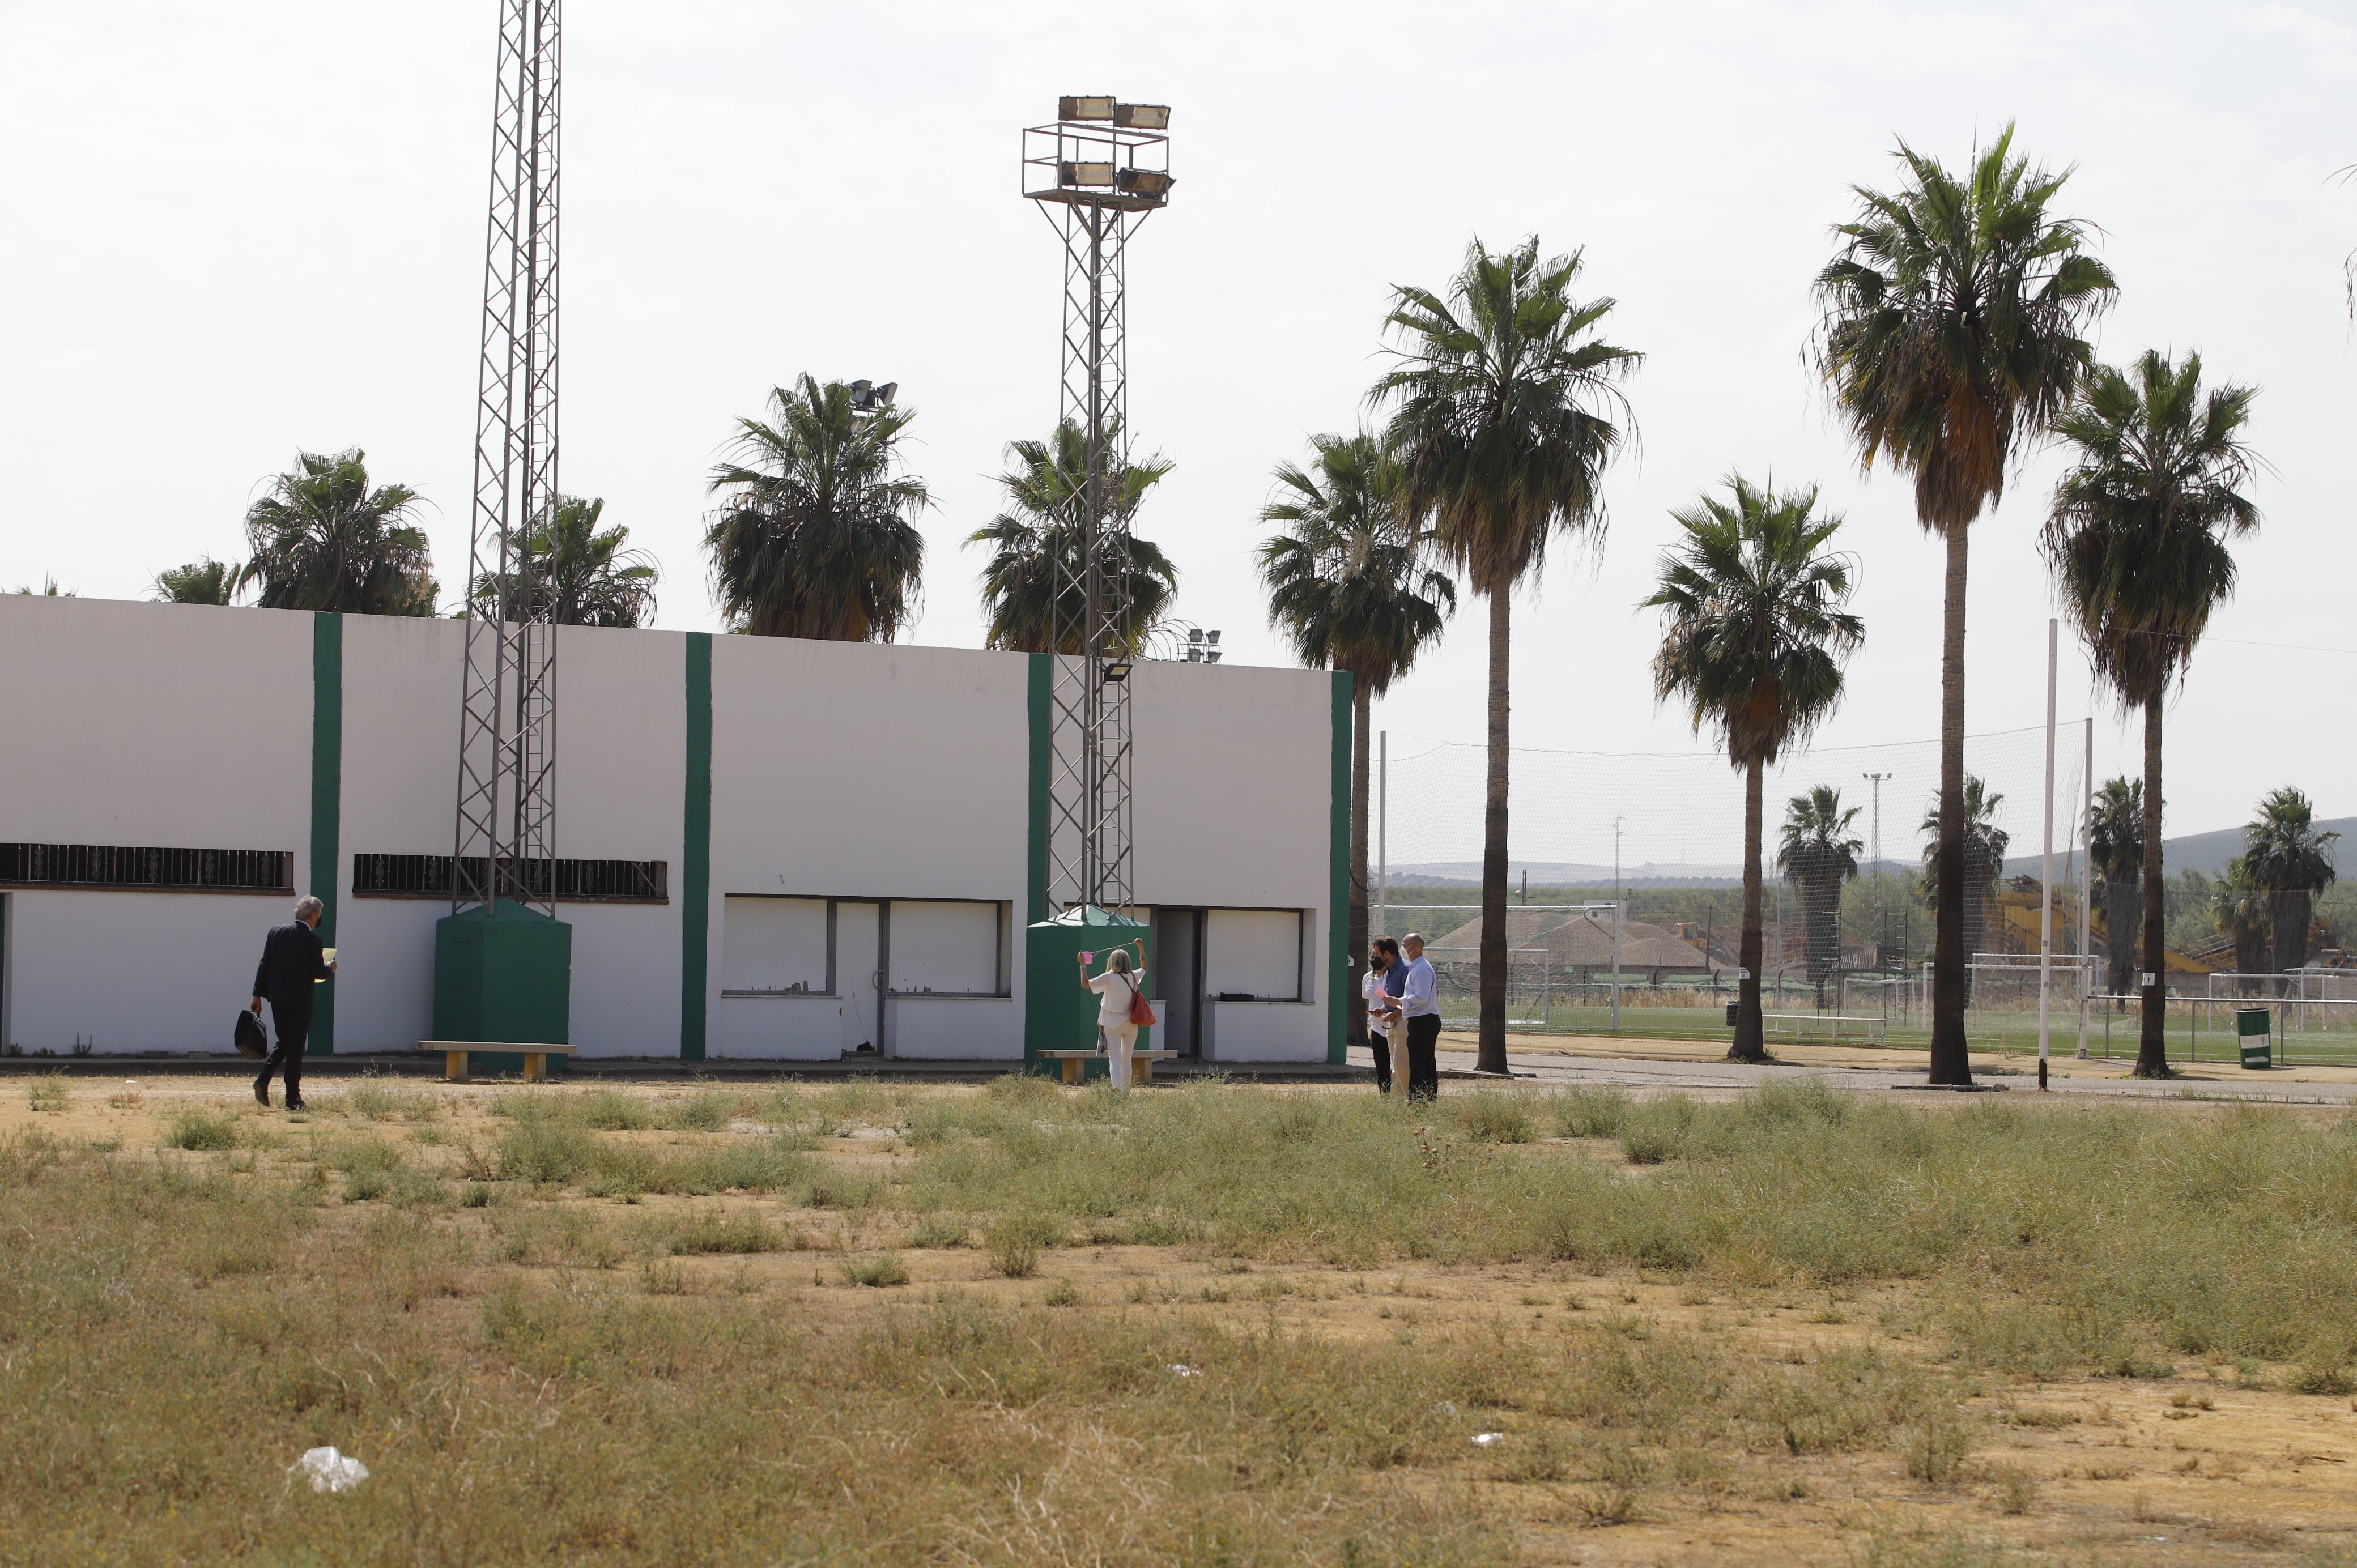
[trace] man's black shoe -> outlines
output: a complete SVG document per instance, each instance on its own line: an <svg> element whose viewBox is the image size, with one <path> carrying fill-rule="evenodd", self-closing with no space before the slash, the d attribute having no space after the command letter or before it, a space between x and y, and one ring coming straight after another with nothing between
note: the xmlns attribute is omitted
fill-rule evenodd
<svg viewBox="0 0 2357 1568"><path fill-rule="evenodd" d="M266 1109L271 1103L267 1089L264 1087L257 1086L253 1091L257 1102Z"/></svg>
<svg viewBox="0 0 2357 1568"><path fill-rule="evenodd" d="M290 1099L286 1103L285 1108L291 1112L302 1112L307 1111L307 1105L302 1101Z"/></svg>

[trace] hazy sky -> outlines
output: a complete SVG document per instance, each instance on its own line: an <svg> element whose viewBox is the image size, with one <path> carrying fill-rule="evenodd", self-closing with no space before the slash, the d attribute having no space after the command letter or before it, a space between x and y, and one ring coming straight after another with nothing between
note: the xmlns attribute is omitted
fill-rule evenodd
<svg viewBox="0 0 2357 1568"><path fill-rule="evenodd" d="M909 456L934 490L922 643L977 645L976 553L958 542L994 512L1005 442L1047 432L1056 415L1058 243L1017 187L1018 132L1073 91L1173 104L1175 199L1139 236L1130 271L1134 428L1178 465L1140 521L1186 573L1178 613L1222 632L1236 660L1282 663L1249 563L1272 465L1360 419L1391 285L1444 283L1470 237L1586 249L1586 291L1617 298L1609 334L1648 357L1631 391L1642 443L1609 474L1610 526L1599 555L1561 555L1518 616L1516 740L1535 746L1682 753L1699 745L1648 688L1654 622L1637 611L1676 506L1730 470L1821 483L1861 559L1868 643L1826 746L1919 740L1936 734L1940 549L1918 532L1904 481L1861 475L1803 365L1810 286L1857 183L1888 183L1896 137L1954 162L2010 118L2033 158L2076 167L2061 206L2094 223L2124 293L2099 332L2104 357L2199 347L2212 375L2255 381L2264 532L2239 552L2244 581L2170 713L2170 831L2236 822L2266 787L2298 781L2329 815L2352 811L2350 440L2357 375L2341 268L2357 236L2357 190L2333 178L2357 154L2346 111L2357 21L2326 5L1228 5L571 3L565 13L563 477L663 563L661 627L715 628L698 540L707 472L737 417L797 373L897 380L918 413ZM420 489L446 592L464 576L495 20L492 0L360 5L0 3L0 580L138 597L160 566L241 551L244 507L296 450L365 446L372 474ZM2039 721L2050 588L2032 543L2057 462L2036 456L1974 533L1969 727L1987 732ZM1471 599L1446 645L1378 709L1395 737L1480 738L1483 621ZM2098 774L2136 767L2136 738L2100 723ZM2089 711L2084 666L2065 638L2063 714Z"/></svg>

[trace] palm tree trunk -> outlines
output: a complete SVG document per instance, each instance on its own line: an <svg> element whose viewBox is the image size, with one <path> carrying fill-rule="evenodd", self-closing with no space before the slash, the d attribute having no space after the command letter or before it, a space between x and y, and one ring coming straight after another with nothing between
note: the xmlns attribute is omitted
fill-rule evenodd
<svg viewBox="0 0 2357 1568"><path fill-rule="evenodd" d="M1507 944L1510 657L1511 650L1511 585L1502 585L1490 594L1488 731L1477 1069L1501 1074L1508 1071L1505 1036L1508 948Z"/></svg>
<svg viewBox="0 0 2357 1568"><path fill-rule="evenodd" d="M2303 965L2307 959L2310 920L2310 895L2303 888L2272 890L2268 897L2269 927L2272 938L2273 966L2278 973L2287 973ZM2284 994L2290 995L2289 982L2280 983Z"/></svg>
<svg viewBox="0 0 2357 1568"><path fill-rule="evenodd" d="M1966 987L1964 786L1964 658L1968 527L1964 520L1953 520L1945 527L1946 554L1943 613L1940 779L1932 1026L1928 1082L1963 1087L1972 1082L1964 1020Z"/></svg>
<svg viewBox="0 0 2357 1568"><path fill-rule="evenodd" d="M2114 996L2124 997L2132 990L2136 969L2134 961L2136 937L2130 934L2140 929L2141 915L2138 883L2123 878L2106 879L2105 935L2108 982ZM2124 1002L2116 1002L2115 1008L2124 1008Z"/></svg>
<svg viewBox="0 0 2357 1568"><path fill-rule="evenodd" d="M2145 703L2144 888L2147 895L2143 901L2143 963L2151 983L2141 985L2142 1012L2138 1056L2133 1075L2142 1078L2165 1078L2172 1075L2166 1058L2166 906L2161 826L2162 806L2162 693L2156 691Z"/></svg>
<svg viewBox="0 0 2357 1568"><path fill-rule="evenodd" d="M1738 950L1739 977L1736 1027L1727 1060L1757 1063L1770 1059L1765 1047L1761 998L1761 971L1763 959L1762 817L1764 766L1756 757L1748 766L1746 775L1742 925Z"/></svg>
<svg viewBox="0 0 2357 1568"><path fill-rule="evenodd" d="M1372 697L1370 683L1354 676L1354 732L1352 739L1353 791L1350 833L1351 886L1348 914L1349 974L1347 1042L1354 1047L1367 1044L1366 1009L1357 1004L1370 940L1369 869L1371 744L1369 732Z"/></svg>

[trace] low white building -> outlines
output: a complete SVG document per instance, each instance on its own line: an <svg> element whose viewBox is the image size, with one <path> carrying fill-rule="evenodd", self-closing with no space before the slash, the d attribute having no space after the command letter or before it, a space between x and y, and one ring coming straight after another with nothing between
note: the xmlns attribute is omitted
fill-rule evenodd
<svg viewBox="0 0 2357 1568"><path fill-rule="evenodd" d="M556 753L559 917L573 925L571 1036L580 1057L821 1059L865 1046L888 1058L1020 1060L1029 1048L1092 1043L1025 1038L1025 926L1047 916L1045 656L569 627L560 632ZM324 990L313 1052L402 1050L431 1033L434 922L447 912L456 789L461 626L451 621L8 596L0 615L0 1042L23 1052L224 1051L268 927L285 921L298 893L322 897L341 972ZM1346 676L1146 661L1134 671L1135 914L1152 922L1165 1046L1223 1063L1342 1060L1350 699Z"/></svg>

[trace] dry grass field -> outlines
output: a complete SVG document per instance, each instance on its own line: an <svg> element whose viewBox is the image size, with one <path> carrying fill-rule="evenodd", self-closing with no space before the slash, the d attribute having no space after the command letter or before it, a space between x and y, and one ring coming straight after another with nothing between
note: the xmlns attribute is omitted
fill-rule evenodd
<svg viewBox="0 0 2357 1568"><path fill-rule="evenodd" d="M1803 1084L1722 1101L1491 1090L1409 1109L1360 1092L1198 1083L1118 1096L1016 1079L983 1087L468 1086L315 1079L308 1116L262 1112L228 1083L14 1078L0 1091L0 1563L1875 1564L2357 1563L2357 1120L2295 1108L1882 1104ZM350 1493L317 1496L286 1466L324 1443L361 1458L373 1477Z"/></svg>

